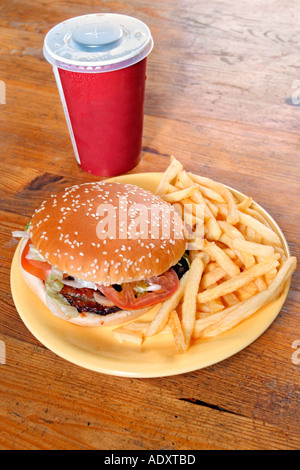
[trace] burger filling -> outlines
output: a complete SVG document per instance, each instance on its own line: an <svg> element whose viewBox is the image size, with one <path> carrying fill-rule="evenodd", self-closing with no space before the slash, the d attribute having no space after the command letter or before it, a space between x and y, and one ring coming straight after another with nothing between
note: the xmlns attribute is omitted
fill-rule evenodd
<svg viewBox="0 0 300 470"><path fill-rule="evenodd" d="M23 251L21 261L22 267L31 274L43 280L46 288L47 295L54 300L65 314L72 317L82 314L91 313L99 315L108 315L123 310L131 310L140 309L152 306L165 300L171 296L177 289L179 284L179 280L189 268L188 254L186 253L178 263L160 276L155 276L145 280L117 285L105 286L77 279L52 267L39 253L28 238L27 243Z"/></svg>
<svg viewBox="0 0 300 470"><path fill-rule="evenodd" d="M75 288L64 284L60 293L68 302L71 306L75 308L79 313L86 312L93 313L101 315L107 315L122 310L115 305L103 305L105 302L105 300L101 301L104 303L99 303L100 299L98 300L95 299L96 295L94 289L84 288Z"/></svg>

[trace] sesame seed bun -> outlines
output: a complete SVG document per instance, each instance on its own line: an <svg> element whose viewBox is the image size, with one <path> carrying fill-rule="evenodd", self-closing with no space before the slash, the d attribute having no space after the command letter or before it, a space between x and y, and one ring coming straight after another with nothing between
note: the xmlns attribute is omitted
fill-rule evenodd
<svg viewBox="0 0 300 470"><path fill-rule="evenodd" d="M183 234L183 226L181 218L170 204L148 191L134 185L109 182L93 182L70 187L46 201L35 211L30 224L29 233L32 243L43 257L53 266L75 278L104 285L121 284L145 279L162 274L179 261L185 251L186 243Z"/></svg>

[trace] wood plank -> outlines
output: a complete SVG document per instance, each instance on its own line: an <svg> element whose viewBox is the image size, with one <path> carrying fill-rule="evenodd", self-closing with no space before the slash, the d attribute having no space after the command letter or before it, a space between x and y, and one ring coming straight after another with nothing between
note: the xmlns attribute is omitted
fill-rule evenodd
<svg viewBox="0 0 300 470"><path fill-rule="evenodd" d="M70 366L45 349L37 346L33 349L22 342L10 339L7 344L8 365L4 367L0 388L0 397L6 397L6 403L16 411L11 416L1 409L0 446L4 448L11 447L15 449L95 449L100 448L121 449L185 449L231 449L265 449L272 440L272 449L291 449L297 444L297 433L291 429L288 434L278 426L268 424L265 420L254 416L247 419L239 414L210 406L197 405L184 395L180 396L176 387L170 390L170 379L165 382L162 390L155 381L124 379L118 379L118 388L114 387L115 379L87 372L77 367ZM123 404L119 397L125 397L132 404L126 414L126 426L123 425ZM198 393L202 391L199 374L197 378L192 375L189 380L189 388L200 387ZM112 446L111 437L115 430L119 426L118 439ZM14 377L14 397L9 393L11 381ZM151 391L151 398L145 407L145 396ZM60 381L57 380L57 369L63 370ZM87 380L90 385L83 395L80 391L86 387ZM214 433L207 427L209 423L214 424ZM154 411L157 407L161 410L158 416ZM22 400L25 390L27 397L27 401ZM20 362L20 353L25 359ZM63 396L64 405L59 404ZM24 363L29 356L30 363ZM33 371L25 373L24 368ZM81 412L78 414L79 402ZM243 433L238 432L242 426ZM142 439L147 434L147 440ZM167 429L164 423L168 423Z"/></svg>

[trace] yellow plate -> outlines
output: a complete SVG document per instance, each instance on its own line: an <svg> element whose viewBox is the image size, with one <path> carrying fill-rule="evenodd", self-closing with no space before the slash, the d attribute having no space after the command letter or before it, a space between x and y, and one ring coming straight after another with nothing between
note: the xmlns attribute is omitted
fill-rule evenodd
<svg viewBox="0 0 300 470"><path fill-rule="evenodd" d="M148 338L141 347L128 343L119 344L111 335L112 327L82 327L68 323L54 316L31 291L23 280L18 263L19 246L13 258L11 273L11 286L13 298L21 319L33 335L50 350L66 360L88 369L102 373L118 376L131 377L159 377L180 374L203 368L219 362L237 353L254 341L269 327L281 310L288 293L290 282L287 282L282 295L276 300L233 329L215 338L195 342L186 354L178 354L175 350L172 336L168 334L163 334ZM128 174L110 180L134 184L154 192L161 178L162 173ZM254 207L263 213L280 237L287 255L289 255L288 245L279 227L266 211L254 203ZM246 196L230 188L236 197L241 200Z"/></svg>

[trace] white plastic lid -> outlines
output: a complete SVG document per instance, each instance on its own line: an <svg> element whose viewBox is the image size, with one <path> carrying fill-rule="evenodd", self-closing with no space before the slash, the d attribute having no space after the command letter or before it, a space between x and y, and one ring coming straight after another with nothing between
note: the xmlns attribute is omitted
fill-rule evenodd
<svg viewBox="0 0 300 470"><path fill-rule="evenodd" d="M46 35L43 50L45 58L54 66L71 71L92 73L93 72L106 72L124 68L143 60L151 51L153 47L153 41L150 30L146 24L135 18L121 14L102 13L81 16L69 19L53 27Z"/></svg>

